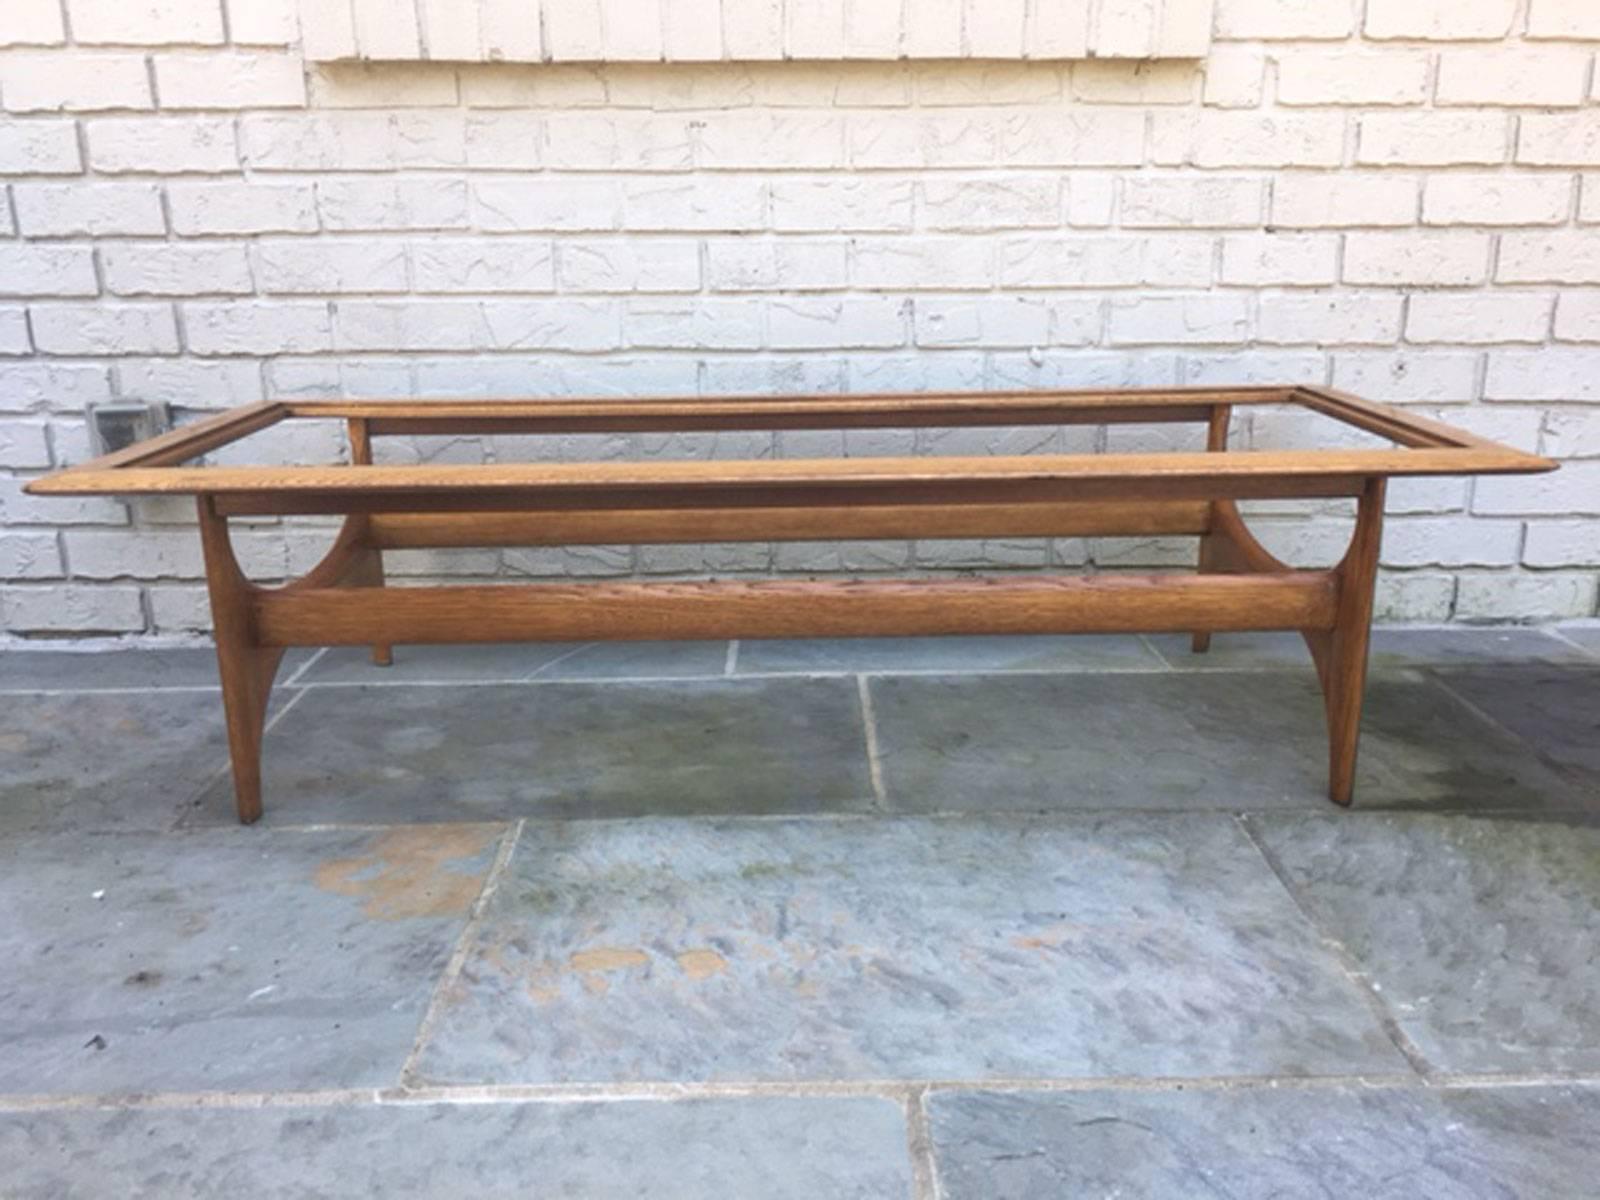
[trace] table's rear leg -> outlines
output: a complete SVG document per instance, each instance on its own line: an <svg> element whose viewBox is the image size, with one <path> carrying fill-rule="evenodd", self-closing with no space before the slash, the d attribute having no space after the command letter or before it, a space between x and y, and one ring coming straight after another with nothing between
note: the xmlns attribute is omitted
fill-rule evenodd
<svg viewBox="0 0 1600 1200"><path fill-rule="evenodd" d="M381 550L370 543L370 526L364 518L352 518L359 521L364 548L358 560L352 564L349 582L357 586L383 587L385 582ZM370 428L366 418L351 418L346 422L352 465L370 465L373 461ZM371 661L378 666L391 666L393 661L392 645L385 643L374 643L371 648Z"/></svg>
<svg viewBox="0 0 1600 1200"><path fill-rule="evenodd" d="M1330 756L1329 797L1343 807L1352 804L1381 539L1386 480L1370 479L1358 500L1355 531L1349 548L1337 570L1339 578L1338 613L1334 629L1305 634L1317 668L1325 700Z"/></svg>
<svg viewBox="0 0 1600 1200"><path fill-rule="evenodd" d="M249 600L252 587L238 567L229 536L226 518L218 514L209 498L201 496L198 504L201 537L204 553L238 815L242 824L254 823L262 814L261 755L271 685L284 652L282 647L263 647L257 642Z"/></svg>
<svg viewBox="0 0 1600 1200"><path fill-rule="evenodd" d="M1214 503L1208 517L1208 530L1200 536L1197 570L1201 574L1217 573L1226 569L1219 551L1220 536L1215 530L1218 517ZM1212 408L1208 425L1207 452L1223 453L1227 451L1228 434L1232 409L1231 405L1219 404ZM1210 649L1211 631L1193 631L1191 642L1192 653L1205 653Z"/></svg>

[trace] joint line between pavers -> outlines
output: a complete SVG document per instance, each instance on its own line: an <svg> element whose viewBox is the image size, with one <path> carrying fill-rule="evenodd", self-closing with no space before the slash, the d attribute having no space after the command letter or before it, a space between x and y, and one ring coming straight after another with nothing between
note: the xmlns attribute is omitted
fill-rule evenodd
<svg viewBox="0 0 1600 1200"><path fill-rule="evenodd" d="M870 779L876 807L883 812L889 812L888 796L883 773L880 748L868 678L865 674L857 675L857 686Z"/></svg>
<svg viewBox="0 0 1600 1200"><path fill-rule="evenodd" d="M475 901L449 958L434 988L411 1048L401 1068L399 1079L401 1088L406 1089L413 1086L421 1056L446 1006L448 997L463 969L491 900L522 836L525 822L518 820L504 834L479 894Z"/></svg>
<svg viewBox="0 0 1600 1200"><path fill-rule="evenodd" d="M1251 827L1245 814L1239 813L1234 816L1238 826L1263 859L1289 897L1292 903L1333 956L1341 970L1365 999L1369 1009L1390 1041L1420 1079L1426 1083L1434 1080L1437 1074L1422 1052L1404 1031L1362 965L1341 939L1326 931L1302 900L1283 866Z"/></svg>
<svg viewBox="0 0 1600 1200"><path fill-rule="evenodd" d="M220 781L228 777L232 769L231 754L221 765L210 773L196 790L185 799L177 818L170 828L172 832L186 828L194 804L205 797ZM262 734L263 745L267 736L307 692L303 689L295 689L281 707L264 722Z"/></svg>
<svg viewBox="0 0 1600 1200"><path fill-rule="evenodd" d="M560 664L593 647L599 643L593 642L584 642L576 645L546 662L525 676L511 682L516 683L541 682L550 682L539 678ZM562 682L558 680L553 682Z"/></svg>
<svg viewBox="0 0 1600 1200"><path fill-rule="evenodd" d="M281 686L288 687L294 687L299 686L299 682L308 670L329 653L329 647L323 647L316 650L309 659L298 668Z"/></svg>
<svg viewBox="0 0 1600 1200"><path fill-rule="evenodd" d="M1432 671L1424 670L1418 672L1439 690L1464 707L1476 718L1514 741L1542 764L1554 768L1556 767L1537 746L1450 686L1446 678Z"/></svg>
<svg viewBox="0 0 1600 1200"><path fill-rule="evenodd" d="M740 648L740 639L730 639L724 665L724 677L733 677L736 673Z"/></svg>
<svg viewBox="0 0 1600 1200"><path fill-rule="evenodd" d="M1600 659L1600 649L1593 648L1570 637L1558 627L1548 627L1542 631L1576 649L1588 659Z"/></svg>
<svg viewBox="0 0 1600 1200"><path fill-rule="evenodd" d="M942 1190L939 1182L931 1127L925 1103L927 1092L925 1088L913 1088L905 1098L904 1107L907 1130L907 1146L912 1175L912 1194L915 1200L941 1200Z"/></svg>

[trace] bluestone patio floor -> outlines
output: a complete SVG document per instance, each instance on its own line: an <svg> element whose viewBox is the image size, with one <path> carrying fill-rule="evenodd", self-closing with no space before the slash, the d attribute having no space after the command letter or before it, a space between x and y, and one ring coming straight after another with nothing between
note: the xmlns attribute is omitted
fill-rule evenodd
<svg viewBox="0 0 1600 1200"><path fill-rule="evenodd" d="M1322 712L1306 650L1293 636L1219 635L1209 656L1191 656L1186 638L1109 637L398 649L389 670L357 651L295 652L280 675L266 748L266 818L252 829L233 823L219 692L209 650L0 651L0 1197L383 1196L753 1198L1581 1197L1600 1191L1600 636L1593 625L1551 630L1392 630L1377 636L1355 809L1327 804Z"/></svg>

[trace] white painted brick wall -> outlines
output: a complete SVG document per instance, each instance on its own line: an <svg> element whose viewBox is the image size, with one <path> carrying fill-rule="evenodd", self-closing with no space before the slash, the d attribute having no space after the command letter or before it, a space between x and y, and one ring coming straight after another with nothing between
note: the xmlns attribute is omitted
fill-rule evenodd
<svg viewBox="0 0 1600 1200"><path fill-rule="evenodd" d="M576 65L304 63L290 0L63 0L11 0L0 37L0 632L47 635L181 631L203 627L205 611L188 505L25 497L24 480L88 454L83 406L117 398L174 403L182 417L275 396L706 394L1319 381L1403 404L1565 461L1554 477L1395 485L1379 608L1387 620L1529 620L1596 615L1600 585L1600 5L1569 0L1217 0L1212 47L1196 61L857 61L890 51L890 7L850 0L791 7L789 35L847 61ZM1103 565L1175 561L1167 544L1076 539L797 547L687 547L396 556L396 575L454 571L545 576ZM1134 428L904 438L578 439L536 453L695 454L978 452L1181 444ZM910 54L1014 53L1025 35L1081 54L1086 34L1053 7L918 0L906 5ZM761 58L781 7L663 0L664 24L636 21L630 54ZM253 572L275 579L317 557L328 531L272 521L251 524L241 545ZM511 20L515 4L481 7L476 30L429 19L428 40L537 54L539 31ZM1309 562L1338 552L1338 525L1281 513L1258 519L1270 543ZM394 440L394 461L480 461L531 452L515 439ZM262 448L307 462L340 454L337 435L316 430ZM570 47L596 35L580 4L550 38ZM1294 440L1311 430L1262 416L1242 437ZM404 22L360 36L421 46ZM602 33L633 7L594 3Z"/></svg>

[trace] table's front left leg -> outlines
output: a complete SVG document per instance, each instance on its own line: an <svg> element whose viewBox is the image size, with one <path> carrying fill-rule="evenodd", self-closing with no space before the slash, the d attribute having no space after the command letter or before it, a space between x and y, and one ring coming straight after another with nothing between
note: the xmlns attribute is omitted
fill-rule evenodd
<svg viewBox="0 0 1600 1200"><path fill-rule="evenodd" d="M233 551L226 518L218 514L210 497L201 496L197 504L225 713L238 816L242 824L252 824L262 814L261 755L269 694L284 648L262 646L257 639L250 597L254 587L243 575Z"/></svg>

